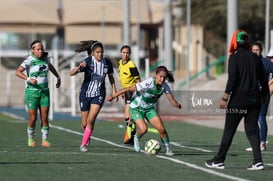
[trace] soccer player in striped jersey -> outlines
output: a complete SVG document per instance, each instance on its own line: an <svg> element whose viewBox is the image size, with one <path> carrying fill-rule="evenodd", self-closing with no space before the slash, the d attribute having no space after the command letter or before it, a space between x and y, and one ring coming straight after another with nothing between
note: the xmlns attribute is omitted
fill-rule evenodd
<svg viewBox="0 0 273 181"><path fill-rule="evenodd" d="M172 75L165 66L156 67L155 76L147 79L134 85L120 90L111 96L107 96L107 101L111 101L118 96L123 94L127 91L137 91L136 96L134 96L130 104L129 111L130 109L130 114L132 118L136 123L137 129L136 133L134 137L134 147L135 151L140 152L140 138L148 131L148 127L145 121L145 119L155 128L157 129L160 135L161 140L165 146L166 150L166 156L172 156L175 154L171 151L169 141L169 137L162 120L155 109L155 105L158 100L163 93L165 94L172 105L177 108L181 110L181 104L177 102L172 93L169 86L165 81L174 82L174 79Z"/></svg>
<svg viewBox="0 0 273 181"><path fill-rule="evenodd" d="M80 147L80 151L84 152L88 151L87 145L94 130L95 121L98 114L99 114L100 110L103 105L105 99L106 93L105 83L105 79L107 75L112 88L113 94L116 92L116 88L115 81L113 75L114 72L112 64L110 60L103 57L104 53L104 48L102 43L98 41L93 41L90 46L91 52L92 55L86 58L76 67L71 70L70 73L71 76L84 72L84 78L83 82L81 86L80 97L80 102L81 116L83 121L87 123L82 140Z"/></svg>

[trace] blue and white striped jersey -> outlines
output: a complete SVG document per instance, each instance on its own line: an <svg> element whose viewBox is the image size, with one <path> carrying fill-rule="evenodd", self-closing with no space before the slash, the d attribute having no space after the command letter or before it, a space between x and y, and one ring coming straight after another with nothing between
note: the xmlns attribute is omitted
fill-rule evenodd
<svg viewBox="0 0 273 181"><path fill-rule="evenodd" d="M105 96L106 91L105 88L105 78L107 74L113 74L113 67L111 61L107 59L103 58L103 60L99 61L95 60L94 56L90 56L83 60L86 62L87 66L83 68L80 69L80 72L84 72L85 73L83 82L81 88L81 94L85 94L86 97L88 97Z"/></svg>

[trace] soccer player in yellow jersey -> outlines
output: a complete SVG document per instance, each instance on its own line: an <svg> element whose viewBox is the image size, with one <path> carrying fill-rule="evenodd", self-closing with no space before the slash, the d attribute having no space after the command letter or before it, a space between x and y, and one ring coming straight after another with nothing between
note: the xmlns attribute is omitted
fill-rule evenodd
<svg viewBox="0 0 273 181"><path fill-rule="evenodd" d="M129 87L141 81L139 74L139 72L135 64L131 58L130 59L131 52L131 48L127 45L123 45L120 50L121 56L121 61L120 59L118 63L119 69L119 77L120 83L123 89L124 88ZM132 97L134 94L134 92L128 91L123 96L125 101L124 110L124 117L125 121L127 124L126 131L124 137L124 144L133 144L133 138L132 134L136 133L135 132L135 125L134 125L132 120L130 120L129 105L131 102Z"/></svg>

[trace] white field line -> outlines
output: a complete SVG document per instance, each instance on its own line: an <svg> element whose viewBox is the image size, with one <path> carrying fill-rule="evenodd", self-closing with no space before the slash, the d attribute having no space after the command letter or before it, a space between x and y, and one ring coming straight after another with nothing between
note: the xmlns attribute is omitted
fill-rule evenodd
<svg viewBox="0 0 273 181"><path fill-rule="evenodd" d="M194 169L200 170L206 173L207 173L221 177L226 178L230 180L241 181L251 181L243 178L237 177L236 177L218 172L214 170L201 167L197 165L186 162L176 159L164 156L158 155L156 155L156 157L171 161L181 164ZM133 148L115 143L111 141L102 139L92 136L92 139L99 141L104 142L111 145L122 148L125 148L133 150ZM84 134L77 131L73 131L73 130L58 126L50 124L50 127L63 131L70 133L71 133L82 136ZM24 118L19 117L13 114L8 113L9 116L12 116L16 118L17 119L24 120ZM178 145L180 144L174 143L171 144ZM141 152L144 152L142 149ZM179 146L182 147L182 145Z"/></svg>
<svg viewBox="0 0 273 181"><path fill-rule="evenodd" d="M198 170L214 175L225 178L230 180L241 181L251 181L243 178L242 178L229 175L221 173L211 169L209 169L202 167L196 165L191 163L185 162L181 160L176 159L169 157L158 155L157 156L157 157L167 160L173 161L173 162L181 164L194 169Z"/></svg>
<svg viewBox="0 0 273 181"><path fill-rule="evenodd" d="M22 120L26 120L24 118L11 113L4 111L0 112L3 113L3 114L11 117L15 119Z"/></svg>
<svg viewBox="0 0 273 181"><path fill-rule="evenodd" d="M209 153L214 151L209 150L196 147L193 147L185 146L175 142L171 142L171 145L173 145L177 147L190 149L200 151Z"/></svg>
<svg viewBox="0 0 273 181"><path fill-rule="evenodd" d="M165 156L160 155L156 155L156 157L167 160L184 165L191 168L202 171L206 173L207 173L221 177L231 180L240 181L250 181L250 180L225 174L221 173L211 169L204 168L194 164L182 161L181 160ZM115 143L111 141L95 137L96 136L92 136L92 139L109 144L117 147L129 149L133 150L133 148ZM83 133L82 133L58 126L50 124L50 127L53 128L63 131L71 133L78 135L83 135ZM141 152L144 152L142 149Z"/></svg>
<svg viewBox="0 0 273 181"><path fill-rule="evenodd" d="M81 151L73 152L35 152L31 151L23 152L12 151L10 152L9 150L9 153L13 153L18 155L19 154L31 154L31 155L35 154L40 155L40 154L47 155L82 155L83 153L79 152ZM123 156L127 155L131 157L132 157L132 155L128 153L129 154L123 154L125 153L120 154L114 153L108 154L110 153L98 153L86 152L88 153L84 153L85 155L89 155L106 156L110 156L108 155L115 156ZM3 152L8 152L6 151L5 151Z"/></svg>
<svg viewBox="0 0 273 181"><path fill-rule="evenodd" d="M106 143L107 143L114 146L118 147L125 148L133 150L133 148L128 146L122 145L106 140L98 138L94 136L92 136L92 139ZM76 131L72 131L74 130L69 129L54 125L50 124L50 127L60 130L71 133L82 136L83 134L83 133Z"/></svg>

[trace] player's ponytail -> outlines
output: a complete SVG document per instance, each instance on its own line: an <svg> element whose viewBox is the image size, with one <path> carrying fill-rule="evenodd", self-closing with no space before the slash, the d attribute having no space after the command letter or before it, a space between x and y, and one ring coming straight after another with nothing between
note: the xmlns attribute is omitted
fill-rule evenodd
<svg viewBox="0 0 273 181"><path fill-rule="evenodd" d="M79 53L85 51L87 51L88 55L92 54L91 53L91 48L94 43L99 42L96 40L83 40L85 41L80 41L81 44L80 47L75 50L75 52Z"/></svg>
<svg viewBox="0 0 273 181"><path fill-rule="evenodd" d="M167 78L170 83L173 83L175 81L173 75L169 70L167 73Z"/></svg>

